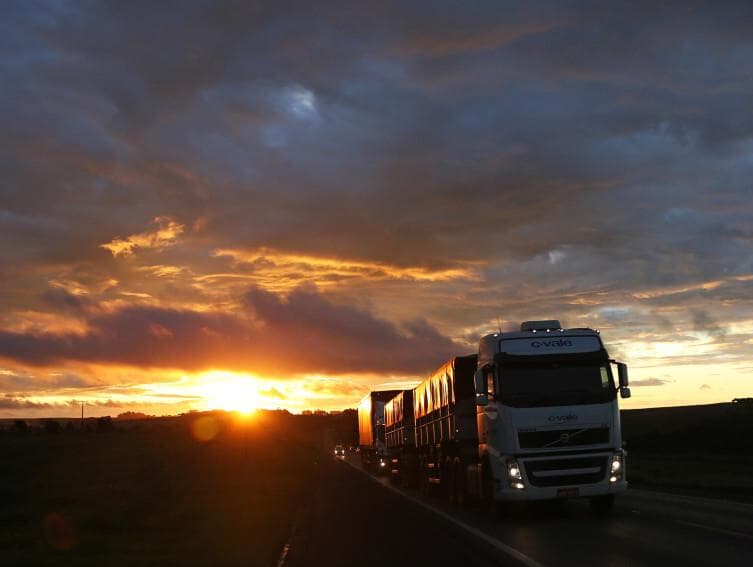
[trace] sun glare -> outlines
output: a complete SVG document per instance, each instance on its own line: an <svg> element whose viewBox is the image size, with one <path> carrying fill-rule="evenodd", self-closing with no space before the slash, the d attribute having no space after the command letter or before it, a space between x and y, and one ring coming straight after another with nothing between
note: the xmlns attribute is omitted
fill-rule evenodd
<svg viewBox="0 0 753 567"><path fill-rule="evenodd" d="M205 374L202 378L202 384L201 388L207 410L216 409L239 412L248 415L260 408L259 384L256 379L250 376L216 371Z"/></svg>

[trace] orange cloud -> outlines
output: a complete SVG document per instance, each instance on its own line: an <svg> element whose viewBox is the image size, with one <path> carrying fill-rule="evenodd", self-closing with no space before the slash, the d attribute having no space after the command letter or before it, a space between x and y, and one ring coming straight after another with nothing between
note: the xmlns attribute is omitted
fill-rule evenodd
<svg viewBox="0 0 753 567"><path fill-rule="evenodd" d="M242 309L234 313L212 311L202 312L145 305L134 305L108 310L97 308L86 312L87 331L83 334L59 333L38 329L20 332L0 329L0 356L36 367L74 361L88 363L119 364L143 368L177 368L194 371L215 367L280 375L322 371L336 374L359 372L421 372L461 348L422 319L409 321L399 325L376 317L372 313L357 306L331 302L314 288L298 288L283 297L259 288L250 288L242 298Z"/></svg>
<svg viewBox="0 0 753 567"><path fill-rule="evenodd" d="M401 280L424 282L444 282L456 280L478 280L480 276L475 265L468 264L464 267L433 269L417 266L404 267L385 263L289 253L267 248L262 248L254 250L218 249L213 252L216 257L229 257L238 265L253 265L253 274L248 276L235 273L204 275L196 280L216 280L248 277L258 281L267 289L283 289L297 285L303 279L325 286L344 280L362 279L372 281Z"/></svg>
<svg viewBox="0 0 753 567"><path fill-rule="evenodd" d="M161 216L155 218L152 223L156 225L156 229L147 231L129 236L126 239L116 238L108 243L101 244L100 247L110 251L114 257L132 255L137 248L165 248L173 245L177 243L177 238L184 232L185 226L167 217Z"/></svg>

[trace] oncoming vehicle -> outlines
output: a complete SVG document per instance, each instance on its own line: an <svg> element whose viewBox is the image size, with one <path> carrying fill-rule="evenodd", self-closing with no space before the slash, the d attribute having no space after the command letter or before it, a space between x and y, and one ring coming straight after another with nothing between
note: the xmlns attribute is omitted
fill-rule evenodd
<svg viewBox="0 0 753 567"><path fill-rule="evenodd" d="M417 485L423 493L439 491L459 505L469 496L481 501L490 511L507 502L586 497L598 513L609 511L616 495L627 489L617 394L630 397L626 365L610 358L597 331L585 328L563 329L557 320L522 322L520 330L483 336L477 354L452 358L412 390L400 392L383 405L387 446L391 452L390 474L405 485ZM406 411L406 400L412 401L412 411ZM617 381L611 368L617 366Z"/></svg>
<svg viewBox="0 0 753 567"><path fill-rule="evenodd" d="M345 448L341 445L339 444L335 446L334 450L334 454L336 458L345 458Z"/></svg>

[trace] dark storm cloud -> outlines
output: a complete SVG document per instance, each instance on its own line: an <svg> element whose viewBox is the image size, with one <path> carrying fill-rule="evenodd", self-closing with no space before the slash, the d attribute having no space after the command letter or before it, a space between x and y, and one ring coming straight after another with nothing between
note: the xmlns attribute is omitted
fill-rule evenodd
<svg viewBox="0 0 753 567"><path fill-rule="evenodd" d="M95 362L130 365L147 368L175 368L193 371L213 368L219 365L238 370L295 374L325 372L338 374L375 372L418 373L427 371L457 350L458 346L422 320L411 321L402 328L377 318L363 309L329 302L313 289L296 289L285 298L257 289L251 289L243 299L253 319L220 313L207 313L144 307L129 307L110 313L93 315L87 322L90 329L86 334L22 333L0 331L0 356L28 364L42 366L73 361Z"/></svg>
<svg viewBox="0 0 753 567"><path fill-rule="evenodd" d="M7 392L32 392L37 393L47 391L53 391L63 389L88 389L97 388L102 386L102 382L95 378L87 378L74 373L54 373L50 375L42 377L26 373L12 372L4 372L0 377L0 390Z"/></svg>
<svg viewBox="0 0 753 567"><path fill-rule="evenodd" d="M19 409L24 410L42 410L55 409L61 407L60 405L41 402L37 402L21 398L20 398L7 395L0 397L0 409L5 410L15 410Z"/></svg>
<svg viewBox="0 0 753 567"><path fill-rule="evenodd" d="M62 288L51 288L43 293L43 300L54 312L67 312L75 314L79 314L83 312L91 305L91 301L86 297L78 296L73 294Z"/></svg>
<svg viewBox="0 0 753 567"><path fill-rule="evenodd" d="M90 2L9 4L0 23L0 174L0 304L4 313L21 312L40 329L39 314L55 313L86 320L88 334L33 333L3 319L2 353L35 364L74 360L198 368L224 357L236 368L266 352L265 364L294 369L283 347L294 333L311 347L294 349L296 361L309 370L415 371L420 359L458 350L445 336L473 336L479 324L532 318L532 311L660 339L681 328L706 332L718 343L750 304L751 279L735 279L752 273L753 81L753 9L748 2L603 2L491 3L378 3L367 8L344 2ZM480 281L401 287L371 311L353 308L385 289L330 287L325 295L300 289L282 298L256 289L245 296L250 318L235 313L192 276L231 271L215 249L260 249L430 269L477 265ZM185 228L167 248L134 247L133 258L116 257L101 246L145 234L159 217ZM155 283L144 275L173 267L183 275ZM234 277L253 275L255 266L235 267ZM205 312L174 305L201 303ZM369 344L365 361L354 354ZM710 320L708 302L720 304Z"/></svg>
<svg viewBox="0 0 753 567"><path fill-rule="evenodd" d="M185 222L205 215L210 236L223 242L300 249L417 264L453 263L463 258L529 257L562 244L606 248L626 246L626 254L637 254L644 238L663 232L655 224L668 206L697 199L705 210L709 200L695 192L706 179L719 175L725 158L698 160L701 141L720 143L746 139L753 127L740 117L749 99L750 44L745 14L730 6L669 4L658 10L633 2L604 7L597 3L524 7L488 2L468 7L452 3L400 7L387 3L362 12L335 2L314 7L304 3L133 3L20 6L6 26L13 55L5 65L15 79L1 109L8 122L9 170L17 188L7 199L16 213L33 210L67 228L64 238L37 244L47 255L64 255L68 246L89 257L96 251L83 245L87 236L103 241L113 236L98 216L103 209L116 234L136 233L154 215L166 212ZM659 183L649 210L610 207L633 202L648 178ZM655 176L687 169L688 186ZM740 193L742 178L724 187L731 201ZM302 242L290 228L293 224L317 236ZM460 68L467 72L459 83L442 84ZM128 207L128 213L112 216L113 206ZM262 209L267 218L246 221ZM562 232L567 226L591 229Z"/></svg>

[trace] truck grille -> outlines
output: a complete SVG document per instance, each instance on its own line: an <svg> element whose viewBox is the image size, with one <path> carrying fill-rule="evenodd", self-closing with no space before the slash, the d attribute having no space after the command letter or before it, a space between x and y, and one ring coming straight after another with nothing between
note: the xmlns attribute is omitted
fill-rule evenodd
<svg viewBox="0 0 753 567"><path fill-rule="evenodd" d="M587 457L529 461L524 462L526 474L531 485L539 487L561 486L596 483L604 479L607 467L607 456L598 456L594 457Z"/></svg>
<svg viewBox="0 0 753 567"><path fill-rule="evenodd" d="M545 448L552 447L577 446L608 443L610 438L610 430L606 427L601 428L573 429L563 429L539 431L523 432L519 432L519 444L521 449Z"/></svg>

